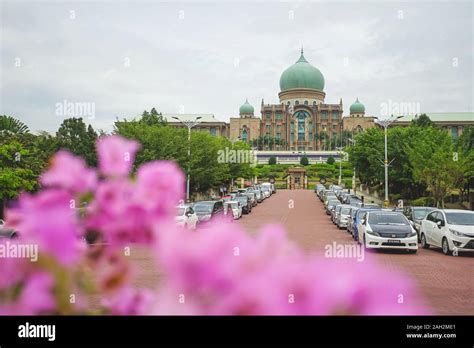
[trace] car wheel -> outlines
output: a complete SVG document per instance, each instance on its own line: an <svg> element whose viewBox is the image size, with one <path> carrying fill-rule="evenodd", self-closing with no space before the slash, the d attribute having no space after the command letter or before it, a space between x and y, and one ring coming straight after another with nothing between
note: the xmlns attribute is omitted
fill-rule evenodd
<svg viewBox="0 0 474 348"><path fill-rule="evenodd" d="M447 239L444 237L442 241L442 248L443 254L447 255L451 255L451 250L449 249L449 245Z"/></svg>
<svg viewBox="0 0 474 348"><path fill-rule="evenodd" d="M421 233L421 244L422 248L427 249L429 249L430 245L426 242L426 238L424 233Z"/></svg>

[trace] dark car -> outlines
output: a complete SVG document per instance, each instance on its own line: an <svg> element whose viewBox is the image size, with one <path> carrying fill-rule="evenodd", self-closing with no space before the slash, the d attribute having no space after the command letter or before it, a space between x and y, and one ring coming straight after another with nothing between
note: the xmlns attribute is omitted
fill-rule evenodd
<svg viewBox="0 0 474 348"><path fill-rule="evenodd" d="M247 214L251 212L252 208L252 203L251 205L250 197L246 195L237 195L235 198L235 200L239 201L241 203L242 207L242 212L243 214Z"/></svg>
<svg viewBox="0 0 474 348"><path fill-rule="evenodd" d="M421 221L425 218L427 214L436 209L436 208L432 207L416 206L407 206L403 208L403 213L413 224L414 229L417 231L418 237L419 238L420 238L419 234L421 223Z"/></svg>
<svg viewBox="0 0 474 348"><path fill-rule="evenodd" d="M194 203L193 209L197 216L200 224L211 221L219 216L223 216L224 212L223 201L221 200L214 201L199 201Z"/></svg>

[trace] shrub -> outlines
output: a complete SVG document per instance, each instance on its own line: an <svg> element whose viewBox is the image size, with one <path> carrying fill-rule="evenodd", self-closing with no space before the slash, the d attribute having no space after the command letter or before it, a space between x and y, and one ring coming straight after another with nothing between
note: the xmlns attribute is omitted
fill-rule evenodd
<svg viewBox="0 0 474 348"><path fill-rule="evenodd" d="M268 161L268 164L271 165L275 165L276 163L276 158L275 156L271 156Z"/></svg>
<svg viewBox="0 0 474 348"><path fill-rule="evenodd" d="M300 160L300 164L304 166L305 166L309 165L309 161L307 156L302 156Z"/></svg>
<svg viewBox="0 0 474 348"><path fill-rule="evenodd" d="M333 165L335 162L335 160L333 156L329 156L327 160L327 164L329 164Z"/></svg>
<svg viewBox="0 0 474 348"><path fill-rule="evenodd" d="M416 206L434 206L434 201L432 197L421 197L417 199L411 201L411 205Z"/></svg>

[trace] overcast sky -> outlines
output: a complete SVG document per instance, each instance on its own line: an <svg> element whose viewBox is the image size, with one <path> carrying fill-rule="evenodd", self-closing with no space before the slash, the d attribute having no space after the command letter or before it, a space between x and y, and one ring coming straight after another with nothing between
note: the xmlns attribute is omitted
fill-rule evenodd
<svg viewBox="0 0 474 348"><path fill-rule="evenodd" d="M175 3L146 1L30 2L7 2L1 3L1 98L0 113L14 116L28 124L31 129L55 132L66 115L57 112L57 104L65 102L85 102L95 108L94 118L87 121L97 128L111 130L115 118L131 118L152 107L163 113L213 113L221 121L237 116L239 107L247 97L259 115L262 97L268 103L278 103L279 81L281 73L298 59L301 45L308 61L320 69L325 78L326 103L337 103L343 98L345 116L356 97L366 106L366 114L379 116L382 103L419 103L422 112L473 111L473 1L453 2L427 1L419 2L346 1L316 2L277 2L273 1L243 2L202 1Z"/></svg>

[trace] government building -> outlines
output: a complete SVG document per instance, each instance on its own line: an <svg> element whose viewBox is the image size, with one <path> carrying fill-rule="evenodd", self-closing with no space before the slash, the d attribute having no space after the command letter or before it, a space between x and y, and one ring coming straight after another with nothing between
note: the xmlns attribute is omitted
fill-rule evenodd
<svg viewBox="0 0 474 348"><path fill-rule="evenodd" d="M322 151L334 151L338 139L343 139L344 135L360 132L376 125L375 121L376 117L365 115L365 107L358 98L354 98L354 102L350 105L348 114L344 114L343 102L340 97L338 103L326 103L325 84L325 79L320 70L308 62L302 49L299 59L292 65L283 71L279 81L280 91L278 95L279 104L266 104L262 98L260 109L260 114L256 116L254 107L247 99L239 109L239 117L231 117L229 123L217 120L212 114L164 115L170 125L183 126L182 121L197 121L196 129L208 130L211 134L225 136L233 141L240 140L254 144L258 140L266 139L274 144L260 144L259 149L264 150L287 151L291 153ZM426 113L434 123L439 124L446 128L454 138L460 135L464 126L469 125L474 125L474 115L471 111L466 113L448 113L444 114ZM407 125L415 116L407 116L394 123L402 126Z"/></svg>

